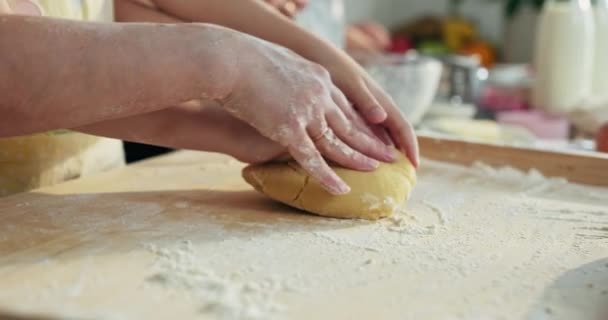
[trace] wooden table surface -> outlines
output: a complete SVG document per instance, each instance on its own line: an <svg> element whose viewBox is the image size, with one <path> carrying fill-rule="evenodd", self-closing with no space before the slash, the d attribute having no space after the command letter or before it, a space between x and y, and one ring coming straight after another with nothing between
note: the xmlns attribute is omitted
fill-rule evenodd
<svg viewBox="0 0 608 320"><path fill-rule="evenodd" d="M511 170L495 170L482 166L468 168L428 161L423 166L412 198L396 217L377 222L335 220L308 215L273 202L254 192L240 177L241 164L226 157L208 153L180 152L133 166L39 190L0 199L0 310L6 314L63 318L109 319L465 319L608 319L608 188L578 186L559 179L544 179L533 172L527 174Z"/></svg>

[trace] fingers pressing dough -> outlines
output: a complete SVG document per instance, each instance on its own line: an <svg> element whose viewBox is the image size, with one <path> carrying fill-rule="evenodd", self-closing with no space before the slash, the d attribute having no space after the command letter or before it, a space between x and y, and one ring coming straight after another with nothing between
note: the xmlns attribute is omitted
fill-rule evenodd
<svg viewBox="0 0 608 320"><path fill-rule="evenodd" d="M323 216L339 218L356 218L374 220L389 216L394 212L396 207L408 199L411 190L416 180L415 168L400 152L396 163L382 163L377 170L370 172L361 172L336 166L332 167L338 175L353 189L347 195L335 196L326 191L295 162L277 163L270 163L248 166L242 171L243 178L258 191L273 199L293 207Z"/></svg>

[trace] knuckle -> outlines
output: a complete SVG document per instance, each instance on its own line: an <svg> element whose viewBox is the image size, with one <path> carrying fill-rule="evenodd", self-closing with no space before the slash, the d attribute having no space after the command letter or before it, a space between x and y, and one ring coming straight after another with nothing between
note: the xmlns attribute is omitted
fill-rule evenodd
<svg viewBox="0 0 608 320"><path fill-rule="evenodd" d="M357 136L357 130L354 130L354 126L353 125L350 121L346 120L344 122L344 134L349 137L352 137Z"/></svg>
<svg viewBox="0 0 608 320"><path fill-rule="evenodd" d="M302 128L302 121L300 121L298 117L290 117L287 121L286 119L286 124L285 126L290 128L290 130L289 134L293 136L295 132L296 131Z"/></svg>
<svg viewBox="0 0 608 320"><path fill-rule="evenodd" d="M314 73L320 76L329 76L329 73L326 68L321 65L317 63L311 63L311 68Z"/></svg>
<svg viewBox="0 0 608 320"><path fill-rule="evenodd" d="M326 88L326 87L322 82L318 81L315 81L311 83L310 88L312 94L316 97L321 95L325 92Z"/></svg>
<svg viewBox="0 0 608 320"><path fill-rule="evenodd" d="M327 131L329 127L327 122L323 120L323 114L319 113L320 114L315 115L314 121L323 132Z"/></svg>
<svg viewBox="0 0 608 320"><path fill-rule="evenodd" d="M352 123L356 123L356 119L352 113L350 112L344 112L343 115L346 120L352 125Z"/></svg>

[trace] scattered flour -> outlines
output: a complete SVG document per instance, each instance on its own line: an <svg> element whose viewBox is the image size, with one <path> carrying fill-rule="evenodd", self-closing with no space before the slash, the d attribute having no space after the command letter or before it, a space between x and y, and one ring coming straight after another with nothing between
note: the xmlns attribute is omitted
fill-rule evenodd
<svg viewBox="0 0 608 320"><path fill-rule="evenodd" d="M366 193L362 195L362 201L366 203L370 207L367 207L371 210L379 209L381 205L381 200L377 197L374 195L367 193Z"/></svg>
<svg viewBox="0 0 608 320"><path fill-rule="evenodd" d="M150 245L145 247L155 256L155 263L145 271L146 286L187 297L202 318L248 320L280 318L302 310L291 301L313 299L320 305L343 301L350 311L363 310L362 303L351 303L343 293L352 293L357 300L383 307L383 311L393 319L453 319L500 319L506 314L519 320L529 304L541 296L542 290L566 271L596 257L604 258L606 228L605 192L595 191L605 199L592 206L572 191L587 192L592 189L566 185L553 195L553 186L562 186L562 180L546 179L533 171L526 173L512 169L493 169L480 164L472 168L457 167L453 170L443 170L444 166L426 163L407 208L399 206L395 215L377 222L329 219L295 215L275 215L267 221L235 215L229 210L198 208L191 203L187 210L193 213L181 221L163 220L166 208L153 203L101 203L104 214L78 215L90 202L102 199L81 197L61 198L66 204L55 211L43 214L54 224L69 230L108 236L110 228L144 224L153 217L166 223L153 225L160 234L180 234L189 239L213 239L200 246L186 241L176 245ZM89 297L91 284L78 278L70 289L63 285L52 289L44 301L65 311L65 301L71 296ZM36 290L25 288L16 296L12 290L0 290L0 300L9 301L6 297L12 295L22 300ZM512 196L513 191L538 192L547 186L543 194L521 199ZM156 241L158 234L134 233L140 241ZM0 240L4 234L15 234L8 223L0 224ZM608 296L608 290L594 282L593 294ZM462 179L475 178L477 185L462 185ZM597 264L598 274L606 275L605 264ZM490 185L507 184L508 188L489 190ZM15 211L24 215L30 208L11 207ZM175 201L169 206L180 209L186 204ZM536 219L559 218L546 224ZM280 299L287 292L298 292L284 300ZM514 208L528 214L511 215ZM320 310L310 310L319 319ZM521 314L511 315L513 309L519 309ZM549 299L553 314L557 310ZM29 215L31 221L36 222L37 217ZM92 277L88 271L82 279ZM448 222L451 228L441 227Z"/></svg>
<svg viewBox="0 0 608 320"><path fill-rule="evenodd" d="M416 222L414 217L406 215L402 213L396 213L382 222L384 227L387 231L391 232L395 232L400 234L413 235L431 235L435 234L437 229L436 225L421 226Z"/></svg>
<svg viewBox="0 0 608 320"><path fill-rule="evenodd" d="M372 210L380 209L382 205L390 207L394 209L397 205L396 206L396 201L391 197L386 197L382 199L374 195L369 193L366 193L362 195L362 201L367 204L369 209Z"/></svg>
<svg viewBox="0 0 608 320"><path fill-rule="evenodd" d="M348 246L354 248L361 249L367 251L378 252L382 251L382 249L372 246L362 245L339 238L333 236L327 233L323 232L313 232L313 235L317 237L328 241L333 244L341 246Z"/></svg>
<svg viewBox="0 0 608 320"><path fill-rule="evenodd" d="M337 148L340 152L347 156L351 157L355 154L354 150L343 143L337 138L333 132L329 131L329 132L325 134L326 138L328 142L333 148Z"/></svg>
<svg viewBox="0 0 608 320"><path fill-rule="evenodd" d="M423 201L422 203L432 210L437 216L439 220L439 223L444 226L448 223L448 219L446 214L445 211L440 208L436 205L427 201Z"/></svg>
<svg viewBox="0 0 608 320"><path fill-rule="evenodd" d="M371 267L391 265L398 269L400 265L408 265L412 272L425 273L430 269L445 270L457 278L463 279L473 276L483 263L495 263L503 258L493 254L479 261L470 260L463 248L467 248L466 243L479 243L474 234L477 230L455 236L449 233L445 227L449 223L460 225L458 219L465 219L460 208L469 203L456 196L461 190L448 195L439 188L432 188L430 193L418 198L419 204L430 209L428 219L437 223L421 223L420 216L425 210L416 215L408 214L402 206L397 207L395 215L374 223L362 221L326 220L329 230L311 230L308 237L297 236L308 247L324 248L321 252L332 252L343 260L335 265L349 265L358 273L350 274L336 269L336 274L340 274L343 284L357 285L362 273L366 274L380 268ZM242 280L232 274L220 275L212 269L205 267L204 261L198 259L190 242L185 242L176 249L159 249L153 246L149 248L157 257L156 270L147 280L171 290L185 290L200 301L199 309L202 314L211 314L220 319L270 319L278 316L287 309L276 301L276 296L283 292L299 292L297 286L286 284L294 279L278 280L274 278L252 281ZM494 169L478 162L472 168L461 171L464 177L475 177L478 181L497 180L512 185L513 189L529 195L542 192L548 192L568 182L563 179L545 177L534 169L526 173L512 168ZM318 284L318 288L331 289L334 285L330 285L337 275L325 278L319 275L308 275L306 282ZM383 199L367 193L363 199L371 208L380 207L383 203L394 204L393 199ZM498 212L509 212L511 205L497 203L494 209ZM511 279L508 275L491 283L496 287L502 286L501 282ZM538 212L536 204L526 203L524 210ZM560 209L562 214L574 214L572 209ZM355 254L363 259L353 259ZM401 250L402 254L396 254L395 250ZM430 247L427 243L436 243ZM442 181L438 175L437 181ZM351 228L348 232L342 230ZM514 238L516 242L522 239ZM425 250L419 250L424 245Z"/></svg>
<svg viewBox="0 0 608 320"><path fill-rule="evenodd" d="M291 289L285 287L282 282L274 278L265 279L260 281L238 281L239 274L232 274L228 276L220 276L210 269L203 267L204 263L195 253L190 241L183 241L181 245L176 248L159 248L154 245L148 245L147 249L156 255L155 272L146 278L149 283L160 285L171 290L185 291L196 299L200 301L199 312L205 314L209 313L220 319L256 320L261 319L271 319L284 308L273 299L278 292Z"/></svg>
<svg viewBox="0 0 608 320"><path fill-rule="evenodd" d="M511 167L494 168L481 162L477 162L472 165L470 172L477 177L490 178L494 178L512 184L514 184L521 188L521 193L531 195L553 190L554 189L568 184L568 182L565 178L551 177L546 177L536 169L531 169L527 172L522 171Z"/></svg>

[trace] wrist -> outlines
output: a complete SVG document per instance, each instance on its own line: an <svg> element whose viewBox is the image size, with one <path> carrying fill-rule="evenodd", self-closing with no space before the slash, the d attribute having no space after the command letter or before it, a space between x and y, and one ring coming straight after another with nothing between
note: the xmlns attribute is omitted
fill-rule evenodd
<svg viewBox="0 0 608 320"><path fill-rule="evenodd" d="M206 24L192 24L188 25L180 25L185 29L192 29L197 31L198 36L193 39L199 44L193 44L192 39L184 45L192 49L190 61L198 61L197 65L193 66L194 71L196 72L201 94L199 98L202 100L220 100L224 99L231 94L234 89L239 73L239 69L237 65L238 59L238 53L237 42L234 40L239 36L238 32L223 27Z"/></svg>

